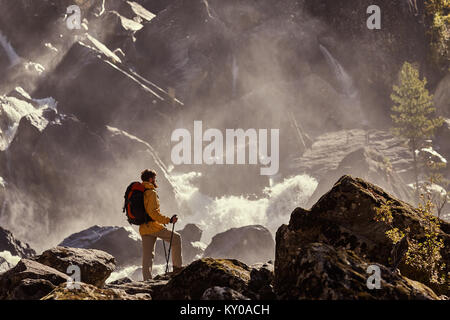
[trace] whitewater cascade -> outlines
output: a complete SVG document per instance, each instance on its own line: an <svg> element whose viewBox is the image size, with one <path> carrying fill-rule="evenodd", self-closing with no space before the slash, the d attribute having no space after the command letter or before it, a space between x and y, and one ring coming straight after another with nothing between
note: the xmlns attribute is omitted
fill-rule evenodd
<svg viewBox="0 0 450 320"><path fill-rule="evenodd" d="M214 235L232 228L258 224L267 227L273 235L280 226L288 222L291 213L297 207L305 205L317 187L317 180L307 175L301 175L290 177L263 190L264 196L253 200L243 196L232 196L228 195L217 198L210 197L201 193L195 185L195 180L202 178L201 173L195 172L181 174L172 174L171 179L178 191L177 198L181 205L180 207L187 206L194 215L184 216L178 228L183 228L186 223L197 223L203 231L201 242L208 244Z"/></svg>
<svg viewBox="0 0 450 320"><path fill-rule="evenodd" d="M0 32L0 46L3 47L3 48L7 55L10 62L10 67L12 67L20 63L21 59L15 51L11 44L8 42L7 38L3 35L1 31Z"/></svg>
<svg viewBox="0 0 450 320"><path fill-rule="evenodd" d="M367 119L364 115L361 104L360 99L359 93L354 84L353 80L343 67L323 45L318 45L321 51L339 83L342 91L344 95L344 100L346 104L350 109L354 118L361 123L363 127L367 127L369 124Z"/></svg>

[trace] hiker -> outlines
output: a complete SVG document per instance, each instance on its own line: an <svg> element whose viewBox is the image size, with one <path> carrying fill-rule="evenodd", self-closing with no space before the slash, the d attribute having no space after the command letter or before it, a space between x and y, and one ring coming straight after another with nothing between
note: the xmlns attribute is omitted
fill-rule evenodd
<svg viewBox="0 0 450 320"><path fill-rule="evenodd" d="M179 233L173 232L165 228L165 224L171 223L175 224L178 220L177 216L175 215L170 218L165 216L160 213L160 209L159 198L156 191L157 186L156 179L156 171L146 169L141 174L142 185L145 187L144 196L144 202L145 210L152 220L139 226L139 231L142 238L143 255L142 260L142 266L143 280L145 281L152 278L151 273L153 262L155 245L157 238L159 238L169 243L172 237L172 254L173 272L176 273L182 270L182 265L181 242L181 237Z"/></svg>

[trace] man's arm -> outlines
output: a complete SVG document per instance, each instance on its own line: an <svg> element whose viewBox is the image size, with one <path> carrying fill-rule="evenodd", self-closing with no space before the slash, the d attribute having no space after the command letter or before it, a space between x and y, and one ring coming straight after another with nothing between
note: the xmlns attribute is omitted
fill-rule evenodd
<svg viewBox="0 0 450 320"><path fill-rule="evenodd" d="M163 224L167 224L169 223L171 219L170 218L165 216L160 213L160 208L159 201L156 194L153 190L149 190L144 193L144 202L145 208L150 217L154 220Z"/></svg>

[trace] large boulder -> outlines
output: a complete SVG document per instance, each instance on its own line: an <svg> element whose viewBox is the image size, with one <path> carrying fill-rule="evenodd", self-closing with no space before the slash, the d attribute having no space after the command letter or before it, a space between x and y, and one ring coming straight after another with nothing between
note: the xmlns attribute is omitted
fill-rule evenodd
<svg viewBox="0 0 450 320"><path fill-rule="evenodd" d="M203 231L198 225L194 224L186 224L184 228L181 230L177 230L177 231L181 236L183 240L183 241L190 242L196 242L201 240L202 235Z"/></svg>
<svg viewBox="0 0 450 320"><path fill-rule="evenodd" d="M244 264L236 260L231 259L221 259L203 258L192 263L188 266L180 273L172 278L153 298L157 299L195 300L199 300L207 289L217 286L230 288L249 298L254 298L255 294L248 289L248 284L250 280L250 276L251 268Z"/></svg>
<svg viewBox="0 0 450 320"><path fill-rule="evenodd" d="M182 241L182 247L183 263L188 264L192 262L197 259L201 258L207 245L200 241L203 232L201 228L195 224L188 224L181 230L176 231L181 235Z"/></svg>
<svg viewBox="0 0 450 320"><path fill-rule="evenodd" d="M20 299L26 300L35 299L39 299L47 294L51 291L58 285L66 282L70 280L68 275L53 268L28 259L22 259L15 267L0 275L0 300L9 299L19 300Z"/></svg>
<svg viewBox="0 0 450 320"><path fill-rule="evenodd" d="M141 240L139 234L131 227L106 226L102 227L96 225L92 227L77 233L75 233L64 239L58 246L91 249L96 249L104 251L114 256L118 268L141 263L142 255L142 249Z"/></svg>
<svg viewBox="0 0 450 320"><path fill-rule="evenodd" d="M259 225L255 225L251 226L230 229L213 237L211 242L206 249L204 253L204 257L223 258L236 259L248 264L273 260L275 245L272 235L268 229Z"/></svg>
<svg viewBox="0 0 450 320"><path fill-rule="evenodd" d="M81 280L82 282L99 287L103 286L106 280L115 268L115 260L113 256L103 251L92 249L86 249L62 247L57 247L44 251L41 255L34 258L37 262L51 267L59 271L64 273L68 272L69 266L79 267Z"/></svg>
<svg viewBox="0 0 450 320"><path fill-rule="evenodd" d="M318 202L309 210L298 208L292 212L289 225L283 225L278 229L276 239L275 282L282 287L282 283L288 281L298 281L282 275L288 274L292 266L292 260L297 258L301 250L310 243L319 242L329 245L336 249L341 248L352 251L365 260L387 266L391 265L392 256L391 251L393 247L391 241L385 233L391 228L384 223L375 221L377 209L384 205L390 205L393 218L393 227L405 230L408 226L410 230L409 237L421 242L425 237L424 222L417 210L412 206L393 197L380 188L361 179L348 176L343 176L333 187L329 192L322 196ZM448 294L448 287L432 283L430 276L415 268L402 262L399 266L401 273L410 279L422 282L440 294ZM438 234L445 246L441 250L442 260L447 264L444 273L448 272L448 261L450 261L450 253L449 249L450 239L449 233L450 225L441 220L441 227Z"/></svg>
<svg viewBox="0 0 450 320"><path fill-rule="evenodd" d="M276 282L276 288L279 299L338 300L371 300L375 299L386 300L436 300L440 298L429 288L420 283L398 275L382 265L377 264L381 272L381 289L369 289L367 285L368 274L367 269L370 264L359 257L354 252L336 248L320 243L312 243L298 249L289 256L291 259L286 269L277 269Z"/></svg>
<svg viewBox="0 0 450 320"><path fill-rule="evenodd" d="M29 246L29 244L21 242L21 241L16 239L11 232L1 227L0 228L0 252L5 251L9 251L12 256L18 256L23 258L35 256L36 252Z"/></svg>

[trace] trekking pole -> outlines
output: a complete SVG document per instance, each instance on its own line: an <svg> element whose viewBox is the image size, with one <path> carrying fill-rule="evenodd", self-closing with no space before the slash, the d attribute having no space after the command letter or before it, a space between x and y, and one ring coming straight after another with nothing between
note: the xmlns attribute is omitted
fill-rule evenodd
<svg viewBox="0 0 450 320"><path fill-rule="evenodd" d="M169 258L167 254L165 243L164 239L163 241L162 239L164 251L164 255L166 263L166 270L167 270L167 266L169 262ZM167 271L165 272L167 273Z"/></svg>
<svg viewBox="0 0 450 320"><path fill-rule="evenodd" d="M168 269L169 261L171 249L172 242L174 230L175 225L175 221L173 224L171 236L170 240L168 253L167 258L166 270L165 272L167 275Z"/></svg>

